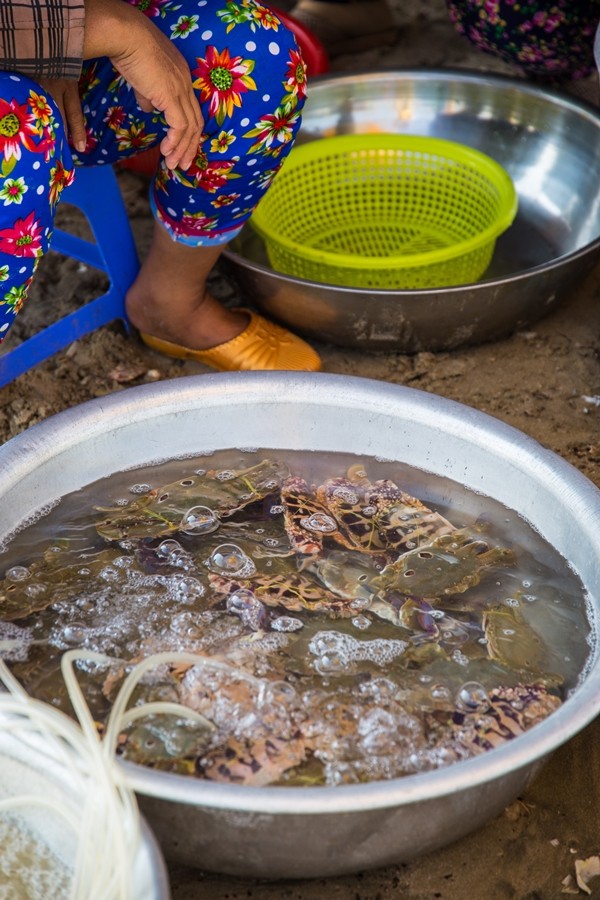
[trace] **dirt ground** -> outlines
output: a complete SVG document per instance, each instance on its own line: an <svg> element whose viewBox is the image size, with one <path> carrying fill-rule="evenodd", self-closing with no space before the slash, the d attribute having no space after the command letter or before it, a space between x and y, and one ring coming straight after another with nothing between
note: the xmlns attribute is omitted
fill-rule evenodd
<svg viewBox="0 0 600 900"><path fill-rule="evenodd" d="M600 723L596 722L556 753L531 787L501 815L478 832L434 854L392 868L340 878L302 882L257 883L175 867L170 868L174 900L240 900L246 898L301 900L344 898L351 900L386 900L390 898L460 900L551 900L562 896L564 878L574 876L575 862L600 853ZM568 460L600 487L600 303L600 271L598 267L558 310L526 331L501 342L448 353L421 353L413 357L392 353L369 353L318 345L327 372L357 375L411 386L457 400L495 416L524 431ZM116 325L98 330L0 391L0 441L5 441L44 418L83 401L150 380L173 378L206 371L200 364L170 361L148 350ZM398 65L461 66L508 71L506 67L475 52L449 25L443 0L397 5L395 14L402 27L396 46L384 52L370 51L354 58L344 57L332 62L333 71ZM44 261L28 305L7 341L6 349L51 320L56 310L64 311L104 288L101 274L52 254ZM125 171L119 174L141 255L147 245L151 224L145 178ZM214 289L225 303L241 302L234 287L217 271L213 279ZM599 877L591 882L592 896L600 896ZM66 208L61 214L66 220L74 214Z"/></svg>

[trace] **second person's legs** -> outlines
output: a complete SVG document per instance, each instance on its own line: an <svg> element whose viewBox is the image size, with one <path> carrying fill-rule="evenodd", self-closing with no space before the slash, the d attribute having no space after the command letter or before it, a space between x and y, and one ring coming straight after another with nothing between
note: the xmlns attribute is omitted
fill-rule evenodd
<svg viewBox="0 0 600 900"><path fill-rule="evenodd" d="M580 80L596 72L593 51L594 37L600 18L600 0L556 0L550 5L539 0L524 0L520 4L510 0L447 0L450 17L458 31L465 36L479 49L514 65L530 78L550 85Z"/></svg>

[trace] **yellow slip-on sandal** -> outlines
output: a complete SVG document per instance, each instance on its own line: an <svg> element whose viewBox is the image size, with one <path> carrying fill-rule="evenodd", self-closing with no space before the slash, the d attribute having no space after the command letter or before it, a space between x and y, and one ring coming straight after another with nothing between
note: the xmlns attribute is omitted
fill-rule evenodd
<svg viewBox="0 0 600 900"><path fill-rule="evenodd" d="M194 360L221 371L258 370L292 370L321 371L321 360L315 350L306 342L292 333L248 309L239 309L250 316L249 324L240 334L228 341L206 350L196 350L140 332L140 338L148 347L172 358Z"/></svg>

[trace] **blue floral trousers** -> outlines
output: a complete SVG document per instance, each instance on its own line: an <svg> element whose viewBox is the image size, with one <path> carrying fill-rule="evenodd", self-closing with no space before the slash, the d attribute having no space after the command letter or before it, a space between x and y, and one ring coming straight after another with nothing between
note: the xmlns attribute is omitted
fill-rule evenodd
<svg viewBox="0 0 600 900"><path fill-rule="evenodd" d="M277 172L293 144L300 123L306 88L306 68L293 36L271 10L251 0L134 0L134 4L175 43L189 64L192 81L206 123L194 162L188 170L169 170L161 158L149 190L153 214L174 239L194 246L212 246L227 243L239 232ZM22 75L0 71L0 342L5 336L25 301L35 270L50 244L56 207L63 191L76 177L77 165L108 165L159 145L167 131L162 114L142 112L131 89L106 58L84 62L79 87L87 134L86 152L76 153L70 145L58 107L36 82Z"/></svg>

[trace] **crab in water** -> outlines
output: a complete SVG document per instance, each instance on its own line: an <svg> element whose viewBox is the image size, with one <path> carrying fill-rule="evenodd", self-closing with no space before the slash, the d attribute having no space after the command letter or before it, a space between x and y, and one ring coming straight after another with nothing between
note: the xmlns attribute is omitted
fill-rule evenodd
<svg viewBox="0 0 600 900"><path fill-rule="evenodd" d="M399 603L396 597L377 594L369 589L368 578L378 573L372 557L347 551L334 551L324 557L311 557L311 562L299 571L294 570L286 559L270 560L271 571L253 569L246 577L237 572L230 575L212 571L208 577L209 585L218 601L220 597L226 597L229 603L240 595L253 598L253 602L259 603L267 607L281 607L289 612L304 611L323 614L331 618L350 618L367 609L378 617L397 625L402 624L398 611Z"/></svg>
<svg viewBox="0 0 600 900"><path fill-rule="evenodd" d="M205 656L197 664L172 665L167 678L169 684L175 688L178 701L203 716L211 727L192 730L183 729L182 744L186 750L181 760L170 746L170 732L160 727L160 722L143 722L120 736L120 751L128 760L167 770L195 774L208 780L260 786L278 781L286 770L300 765L306 757L306 741L297 724L303 715L299 695L284 683L254 676L245 670Z"/></svg>
<svg viewBox="0 0 600 900"><path fill-rule="evenodd" d="M450 534L455 530L454 526L438 513L431 510L419 500L404 492L391 480L369 481L362 467L356 466L349 469L347 476L331 478L313 490L303 478L291 476L283 484L281 494L286 529L292 546L300 553L310 555L321 552L326 538L350 550L378 554L394 551L400 552L429 543L441 535Z"/></svg>
<svg viewBox="0 0 600 900"><path fill-rule="evenodd" d="M356 609L352 608L348 602L325 589L315 581L302 574L291 572L271 575L261 574L255 579L229 578L211 572L208 577L209 584L217 598L223 597L232 599L240 595L250 595L257 601L267 607L281 607L290 612L305 611L327 614L331 618L351 617L356 614Z"/></svg>
<svg viewBox="0 0 600 900"><path fill-rule="evenodd" d="M9 569L0 583L0 619L7 621L23 619L36 612L40 612L46 609L52 604L87 591L93 578L112 565L123 553L117 548L105 548L100 552L82 551L63 542L55 544L45 550L42 556L27 566L20 566Z"/></svg>
<svg viewBox="0 0 600 900"><path fill-rule="evenodd" d="M541 674L547 667L547 658L542 641L539 636L518 610L511 606L500 605L484 611L482 618L482 627L489 657L514 670L524 670Z"/></svg>
<svg viewBox="0 0 600 900"><path fill-rule="evenodd" d="M461 709L441 710L427 713L425 719L431 736L436 743L442 743L451 755L448 761L465 758L485 752L519 736L540 722L561 706L562 700L544 683L533 682L493 688L488 692L488 703L473 711Z"/></svg>
<svg viewBox="0 0 600 900"><path fill-rule="evenodd" d="M559 708L561 700L548 686L538 681L492 687L471 709L449 703L441 709L423 709L398 693L365 683L366 691L342 688L333 694L323 690L299 691L289 683L254 677L246 670L206 658L197 664L173 665L165 677L176 692L177 701L201 714L209 727L195 728L178 724L174 735L155 718L137 723L120 737L119 750L128 760L163 769L191 774L212 781L258 786L280 783L310 784L366 781L423 771L476 756L520 736Z"/></svg>
<svg viewBox="0 0 600 900"><path fill-rule="evenodd" d="M515 557L509 548L493 547L470 529L461 529L438 537L425 546L409 551L392 563L388 563L372 581L372 586L383 591L393 589L402 593L431 598L447 594L462 593L479 582L484 570L513 564Z"/></svg>
<svg viewBox="0 0 600 900"><path fill-rule="evenodd" d="M287 467L281 462L265 459L256 465L243 470L212 470L200 473L196 472L173 483L152 490L124 506L112 507L97 507L98 511L105 514L95 527L99 535L110 541L164 536L180 531L193 534L209 533L219 527L220 520L229 516L255 502L278 492L288 473Z"/></svg>

